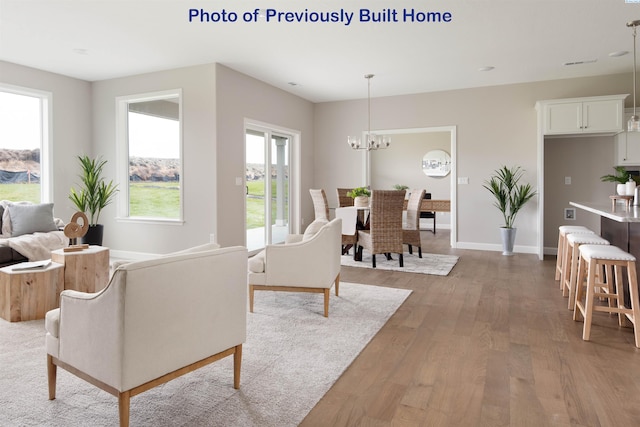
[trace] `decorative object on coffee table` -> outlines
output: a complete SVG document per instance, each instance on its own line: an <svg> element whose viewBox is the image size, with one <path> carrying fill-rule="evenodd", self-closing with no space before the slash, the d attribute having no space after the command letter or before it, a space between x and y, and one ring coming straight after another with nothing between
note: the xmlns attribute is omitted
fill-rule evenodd
<svg viewBox="0 0 640 427"><path fill-rule="evenodd" d="M66 237L70 239L70 246L63 249L66 252L78 251L80 250L87 249L89 245L87 244L77 244L77 239L82 237L86 234L89 227L88 220L86 216L83 212L76 212L72 217L70 221L64 228L64 233ZM78 224L78 219L82 219L82 224Z"/></svg>
<svg viewBox="0 0 640 427"><path fill-rule="evenodd" d="M109 249L105 247L95 245L91 245L86 249L79 251L74 251L70 252L62 250L55 250L51 252L51 258L53 262L59 263L64 265L64 289L71 289L83 292L97 292L105 288L109 280Z"/></svg>

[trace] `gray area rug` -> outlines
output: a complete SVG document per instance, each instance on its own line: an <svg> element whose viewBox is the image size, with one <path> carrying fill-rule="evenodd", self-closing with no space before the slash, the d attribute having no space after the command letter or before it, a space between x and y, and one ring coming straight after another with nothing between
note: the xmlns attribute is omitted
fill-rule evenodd
<svg viewBox="0 0 640 427"><path fill-rule="evenodd" d="M441 276L447 276L459 259L459 256L422 253L423 257L419 258L415 249L413 254L404 253L404 267L399 267L398 254L392 254L392 260L387 260L384 255L376 255L376 269L436 275ZM345 266L367 268L372 268L371 255L364 252L362 261L353 261L353 247L350 255L343 255L341 258L341 264Z"/></svg>
<svg viewBox="0 0 640 427"><path fill-rule="evenodd" d="M243 347L243 360L240 391L233 389L233 363L229 357L131 398L131 426L297 426L409 295L412 291L349 283L340 283L340 297L331 294L329 318L323 317L323 299L321 294L274 292L256 292L254 313L248 313L248 338ZM57 398L52 401L48 400L43 320L10 323L0 319L0 426L118 426L117 398L92 386L62 369L58 369Z"/></svg>

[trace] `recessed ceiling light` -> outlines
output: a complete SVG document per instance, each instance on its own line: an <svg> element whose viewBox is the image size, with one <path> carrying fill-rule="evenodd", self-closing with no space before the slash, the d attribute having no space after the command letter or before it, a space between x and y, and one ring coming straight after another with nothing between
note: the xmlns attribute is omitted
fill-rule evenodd
<svg viewBox="0 0 640 427"><path fill-rule="evenodd" d="M291 86L296 86L299 85L295 82L289 82L287 83Z"/></svg>
<svg viewBox="0 0 640 427"><path fill-rule="evenodd" d="M88 55L88 49L80 48L75 48L74 47L73 52L80 55Z"/></svg>
<svg viewBox="0 0 640 427"><path fill-rule="evenodd" d="M618 51L609 53L608 57L618 57L626 55L630 52L626 51L622 50L624 51Z"/></svg>
<svg viewBox="0 0 640 427"><path fill-rule="evenodd" d="M495 67L493 66L484 66L479 68L478 67L478 71L491 71L495 69Z"/></svg>

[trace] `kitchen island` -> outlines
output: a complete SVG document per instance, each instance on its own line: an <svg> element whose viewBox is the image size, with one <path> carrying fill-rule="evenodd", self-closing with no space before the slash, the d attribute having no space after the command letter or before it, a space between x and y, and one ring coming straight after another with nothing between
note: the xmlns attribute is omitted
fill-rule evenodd
<svg viewBox="0 0 640 427"><path fill-rule="evenodd" d="M633 206L628 207L624 204L620 203L615 204L613 208L611 203L603 202L570 202L570 205L575 207L600 216L600 235L607 240L613 245L630 253L640 260L640 206ZM625 305L629 306L630 302L627 289L626 276L625 278Z"/></svg>

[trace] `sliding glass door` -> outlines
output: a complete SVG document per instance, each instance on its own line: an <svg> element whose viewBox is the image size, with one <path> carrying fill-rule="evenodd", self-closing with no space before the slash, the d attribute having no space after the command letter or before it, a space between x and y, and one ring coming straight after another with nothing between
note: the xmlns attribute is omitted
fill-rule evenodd
<svg viewBox="0 0 640 427"><path fill-rule="evenodd" d="M246 239L248 251L253 251L263 248L266 244L283 242L289 231L290 219L290 167L291 135L282 134L270 129L253 126L246 129L245 136L246 198Z"/></svg>

